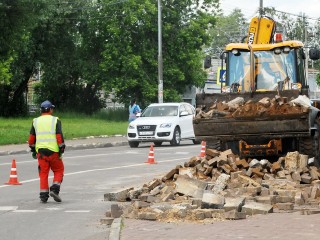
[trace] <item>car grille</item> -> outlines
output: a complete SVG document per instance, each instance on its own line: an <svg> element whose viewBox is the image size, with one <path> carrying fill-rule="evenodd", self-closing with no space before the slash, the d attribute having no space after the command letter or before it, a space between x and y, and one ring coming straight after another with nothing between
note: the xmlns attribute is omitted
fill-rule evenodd
<svg viewBox="0 0 320 240"><path fill-rule="evenodd" d="M156 125L138 125L137 127L138 131L155 131L156 127Z"/></svg>
<svg viewBox="0 0 320 240"><path fill-rule="evenodd" d="M156 125L138 125L137 128L139 136L154 136L156 128Z"/></svg>

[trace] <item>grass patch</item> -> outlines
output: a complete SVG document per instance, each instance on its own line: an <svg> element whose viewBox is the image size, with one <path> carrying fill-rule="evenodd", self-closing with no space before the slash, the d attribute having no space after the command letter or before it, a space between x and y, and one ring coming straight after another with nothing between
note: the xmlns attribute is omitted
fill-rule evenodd
<svg viewBox="0 0 320 240"><path fill-rule="evenodd" d="M127 120L128 116L127 111L121 109L119 110L104 110L91 116L75 113L64 113L54 112L53 116L58 116L62 123L62 128L65 139L70 139L89 136L114 135L118 134L125 135L127 130L128 122ZM21 144L27 142L33 118L39 116L39 115L22 118L0 118L0 145L13 144Z"/></svg>

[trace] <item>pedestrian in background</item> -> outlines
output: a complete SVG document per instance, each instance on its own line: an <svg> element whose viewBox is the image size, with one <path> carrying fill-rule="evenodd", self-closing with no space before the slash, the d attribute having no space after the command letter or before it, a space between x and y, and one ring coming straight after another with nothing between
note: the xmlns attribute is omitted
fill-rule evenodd
<svg viewBox="0 0 320 240"><path fill-rule="evenodd" d="M64 164L62 160L62 155L65 149L65 145L62 130L61 122L58 117L52 116L54 105L50 101L46 100L41 105L41 116L33 119L32 127L31 128L28 142L31 149L32 155L35 159L38 159L38 168L40 180L40 198L41 202L46 203L50 195L57 203L62 201L59 195L60 190L60 186L63 180L64 172ZM52 170L54 174L53 182L49 190L49 183L48 179L50 170Z"/></svg>
<svg viewBox="0 0 320 240"><path fill-rule="evenodd" d="M136 104L136 100L134 99L132 99L129 107L129 123L136 119L137 118L136 114L137 116L137 113L141 113L141 109L140 109L139 105Z"/></svg>

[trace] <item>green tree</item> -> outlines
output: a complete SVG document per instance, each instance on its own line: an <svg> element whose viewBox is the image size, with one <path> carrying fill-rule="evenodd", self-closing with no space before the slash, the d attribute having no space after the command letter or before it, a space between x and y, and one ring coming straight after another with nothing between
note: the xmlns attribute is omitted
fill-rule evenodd
<svg viewBox="0 0 320 240"><path fill-rule="evenodd" d="M248 24L245 19L244 15L239 8L235 8L230 14L226 16L221 13L217 17L217 21L216 25L212 27L209 31L210 36L211 40L209 45L206 48L210 50L211 54L214 56L219 57L225 46L230 43L235 42L243 42L243 40L246 36L248 31Z"/></svg>
<svg viewBox="0 0 320 240"><path fill-rule="evenodd" d="M90 2L62 2L54 5L46 16L39 24L34 33L34 38L41 50L41 55L39 59L43 68L43 74L41 83L36 88L40 99L51 99L60 109L77 111L90 114L102 107L104 103L100 96L100 91L102 87L103 77L99 68L99 63L101 60L101 53L104 40L98 34L98 29L95 25L96 20L91 18L92 13L96 11L99 6Z"/></svg>
<svg viewBox="0 0 320 240"><path fill-rule="evenodd" d="M17 115L22 114L26 111L24 95L27 85L28 80L34 71L33 56L34 52L29 50L33 47L30 43L30 32L34 26L36 19L39 14L39 10L44 3L40 0L36 2L28 0L7 0L0 3L0 56L0 70L1 74L0 81L0 116Z"/></svg>
<svg viewBox="0 0 320 240"><path fill-rule="evenodd" d="M101 10L100 14L106 17L104 30L106 39L105 44L105 49L103 52L104 60L101 64L102 69L108 77L112 84L104 87L109 88L113 88L119 101L128 103L131 97L135 97L142 105L146 105L151 102L157 102L158 90L158 16L157 1L152 0L129 0L117 5L111 5L112 1L104 1L105 5ZM217 1L213 0L209 1L204 1L202 5L197 1L178 1L172 0L162 2L162 37L164 92L164 101L173 101L178 100L180 95L184 90L186 86L195 85L200 85L205 77L205 73L202 70L203 54L201 50L202 46L209 41L207 30L209 26L215 24L215 19L213 10L217 8Z"/></svg>
<svg viewBox="0 0 320 240"><path fill-rule="evenodd" d="M1 23L0 45L0 115L5 116L15 113L22 113L21 109L25 109L25 95L29 78L38 72L37 65L41 66L41 80L36 88L39 102L48 99L54 102L60 109L80 111L90 114L103 106L103 101L101 97L101 89L107 92L114 91L118 101L127 103L131 97L136 97L142 105L157 101L158 81L158 23L157 0L133 0L117 1L111 0L85 1L9 0L0 2L0 17L6 20ZM210 40L207 29L215 24L215 10L218 6L218 0L208 0L202 1L190 0L184 1L171 0L162 2L163 42L164 90L164 101L177 101L186 86L200 85L205 77L205 73L202 69L203 54L201 49Z"/></svg>
<svg viewBox="0 0 320 240"><path fill-rule="evenodd" d="M298 40L306 44L307 39L307 45L305 49L305 52L309 51L310 47L317 48L319 49L320 43L318 36L318 31L320 26L318 21L312 22L313 19L308 18L308 16L302 14L296 15L291 14L283 12L276 11L275 8L266 8L265 11L268 15L272 16L277 22L277 29L284 33L284 40ZM320 70L320 61L313 61L309 60L309 67L311 67L311 62L314 68ZM319 86L320 84L320 75L318 75L316 81Z"/></svg>

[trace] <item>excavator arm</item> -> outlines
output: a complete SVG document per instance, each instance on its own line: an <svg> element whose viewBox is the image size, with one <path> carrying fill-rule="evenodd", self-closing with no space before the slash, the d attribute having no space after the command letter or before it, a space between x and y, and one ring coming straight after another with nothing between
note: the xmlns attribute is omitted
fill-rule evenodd
<svg viewBox="0 0 320 240"><path fill-rule="evenodd" d="M276 23L272 18L264 16L260 17L261 16L257 16L253 18L252 19L249 26L249 28L248 35L246 43L249 44L268 44L273 42L273 39L276 28Z"/></svg>

